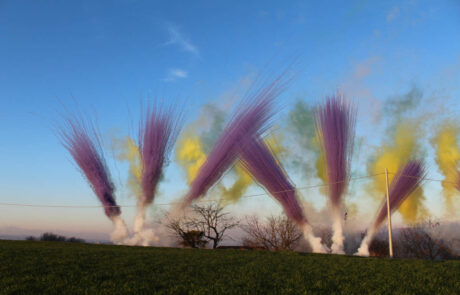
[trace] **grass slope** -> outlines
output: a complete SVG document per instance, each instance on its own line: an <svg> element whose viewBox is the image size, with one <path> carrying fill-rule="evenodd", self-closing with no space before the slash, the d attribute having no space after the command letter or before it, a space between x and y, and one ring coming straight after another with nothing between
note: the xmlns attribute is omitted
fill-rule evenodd
<svg viewBox="0 0 460 295"><path fill-rule="evenodd" d="M68 294L80 293L99 294L153 293L166 294L298 294L324 293L361 294L367 293L382 294L457 294L460 290L460 261L447 261L437 262L417 260L397 260L329 255L304 254L293 252L244 251L238 250L206 250L133 247L50 242L0 241L0 293L5 294L41 293Z"/></svg>

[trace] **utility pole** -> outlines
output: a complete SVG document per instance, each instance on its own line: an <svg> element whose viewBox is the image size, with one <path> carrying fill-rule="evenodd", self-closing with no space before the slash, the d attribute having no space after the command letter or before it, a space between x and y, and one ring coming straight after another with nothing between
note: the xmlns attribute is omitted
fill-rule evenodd
<svg viewBox="0 0 460 295"><path fill-rule="evenodd" d="M385 168L386 188L386 197L387 211L388 227L389 247L389 252L390 258L393 258L393 253L392 234L391 215L390 204L389 187L388 174L388 170L389 169Z"/></svg>

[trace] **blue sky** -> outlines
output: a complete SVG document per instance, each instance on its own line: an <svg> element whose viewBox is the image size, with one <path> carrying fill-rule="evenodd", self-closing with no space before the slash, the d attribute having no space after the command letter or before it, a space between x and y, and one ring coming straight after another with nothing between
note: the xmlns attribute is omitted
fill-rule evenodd
<svg viewBox="0 0 460 295"><path fill-rule="evenodd" d="M300 55L300 73L279 101L283 108L278 118L282 117L298 98L312 105L339 88L360 106L358 133L370 144L378 144L382 139L386 120L375 121L380 105L389 97L405 93L416 83L428 97L434 97L431 108L440 109L439 116L456 115L459 108L460 56L460 2L447 1L254 1L250 3L229 1L96 1L0 1L0 202L43 204L94 205L97 201L51 130L59 110L76 102L82 109L96 112L102 133L132 134L137 121L140 100L157 96L187 99L187 121L196 120L201 105L222 99L222 94L233 90L241 80L268 65L279 65L284 60ZM41 229L73 230L79 232L94 230L105 231L111 226L99 210L23 209L0 206L0 228L10 226ZM173 164L168 168L160 199L166 202L177 196L186 186L179 167ZM108 161L117 183L122 186L127 168L113 160L108 153ZM119 186L119 203L134 204L134 200L127 197L127 190ZM251 204L244 204L234 210L249 210ZM272 201L267 201L267 208L277 207ZM433 176L437 173L433 165Z"/></svg>

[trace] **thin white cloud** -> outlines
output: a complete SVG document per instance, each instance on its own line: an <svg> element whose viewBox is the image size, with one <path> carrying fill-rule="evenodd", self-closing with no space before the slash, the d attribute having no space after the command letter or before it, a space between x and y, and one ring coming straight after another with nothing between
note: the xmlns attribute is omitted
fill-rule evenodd
<svg viewBox="0 0 460 295"><path fill-rule="evenodd" d="M397 17L399 16L400 12L400 8L397 6L393 6L391 10L389 12L386 17L387 22L391 22L393 20Z"/></svg>
<svg viewBox="0 0 460 295"><path fill-rule="evenodd" d="M172 25L168 25L167 29L169 34L169 40L163 44L164 46L173 45L178 45L183 50L191 53L195 55L199 56L199 52L196 46L192 44L190 40L183 35L176 27Z"/></svg>
<svg viewBox="0 0 460 295"><path fill-rule="evenodd" d="M180 79L187 78L188 74L188 72L182 69L174 68L176 69L169 69L168 74L168 75L164 80L168 82L174 81L178 79Z"/></svg>

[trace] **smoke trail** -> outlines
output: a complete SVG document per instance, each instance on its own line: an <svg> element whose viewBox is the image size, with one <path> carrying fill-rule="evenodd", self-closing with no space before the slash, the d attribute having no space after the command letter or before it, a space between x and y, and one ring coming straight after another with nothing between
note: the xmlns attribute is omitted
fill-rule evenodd
<svg viewBox="0 0 460 295"><path fill-rule="evenodd" d="M442 125L440 129L432 140L436 153L435 159L441 171L444 176L444 180L442 181L443 193L445 200L445 205L449 215L455 215L455 202L454 196L459 193L457 191L458 175L457 168L460 161L460 147L458 143L460 129L453 122L447 121Z"/></svg>
<svg viewBox="0 0 460 295"><path fill-rule="evenodd" d="M229 202L234 203L238 202L243 195L247 190L253 183L252 177L251 177L240 163L237 163L233 169L232 169L236 177L235 181L231 187L227 189L226 187L222 186L222 195L223 199ZM263 140L271 147L270 150L277 160L281 156L286 154L287 152L286 148L281 144L282 136L279 134L272 133Z"/></svg>
<svg viewBox="0 0 460 295"><path fill-rule="evenodd" d="M215 184L230 167L236 159L239 145L247 138L260 135L268 128L268 122L273 115L272 108L274 98L278 96L284 87L280 77L265 87L257 90L254 94L249 96L243 103L239 105L227 126L214 145L208 156L203 164L200 168L197 175L190 185L190 189L184 199L183 207L189 204L193 201L205 195L211 186Z"/></svg>
<svg viewBox="0 0 460 295"><path fill-rule="evenodd" d="M325 253L325 249L321 244L319 239L314 237L311 227L308 222L296 197L296 190L274 154L263 140L259 138L253 138L245 141L240 146L240 159L242 164L248 172L252 175L254 179L267 189L270 194L281 204L286 215L296 223L304 231L306 239L310 242L314 252L318 252Z"/></svg>
<svg viewBox="0 0 460 295"><path fill-rule="evenodd" d="M138 150L141 165L140 182L141 191L138 196L137 209L134 224L134 237L127 242L131 244L136 244L147 245L152 241L158 240L152 229L145 229L145 211L148 206L153 203L158 184L163 176L163 169L166 164L168 156L179 134L181 122L181 116L173 112L173 106L167 108L157 105L152 106L148 106L139 125Z"/></svg>
<svg viewBox="0 0 460 295"><path fill-rule="evenodd" d="M346 189L350 176L350 166L353 147L353 143L355 131L356 109L344 100L341 96L335 97L327 98L325 105L319 108L316 115L316 122L317 133L321 143L323 159L325 163L329 194L329 198L333 219L333 243L331 248L333 253L344 254L343 247L343 243L344 239L342 226L342 209L343 203L342 196Z"/></svg>
<svg viewBox="0 0 460 295"><path fill-rule="evenodd" d="M67 149L86 178L94 192L103 206L105 213L113 222L115 229L111 236L114 241L119 242L127 235L127 231L126 226L120 215L121 211L116 202L114 192L115 189L106 164L98 135L94 126L86 124L82 118L65 118L65 122L59 132L63 146Z"/></svg>
<svg viewBox="0 0 460 295"><path fill-rule="evenodd" d="M395 175L390 185L389 190L390 210L390 214L400 207L410 194L414 192L418 188L419 188L426 174L423 162L416 160L411 160L400 169ZM384 222L387 217L387 209L386 198L384 198L378 210L374 221L356 254L358 255L367 256L369 255L369 243L371 242L374 235Z"/></svg>

